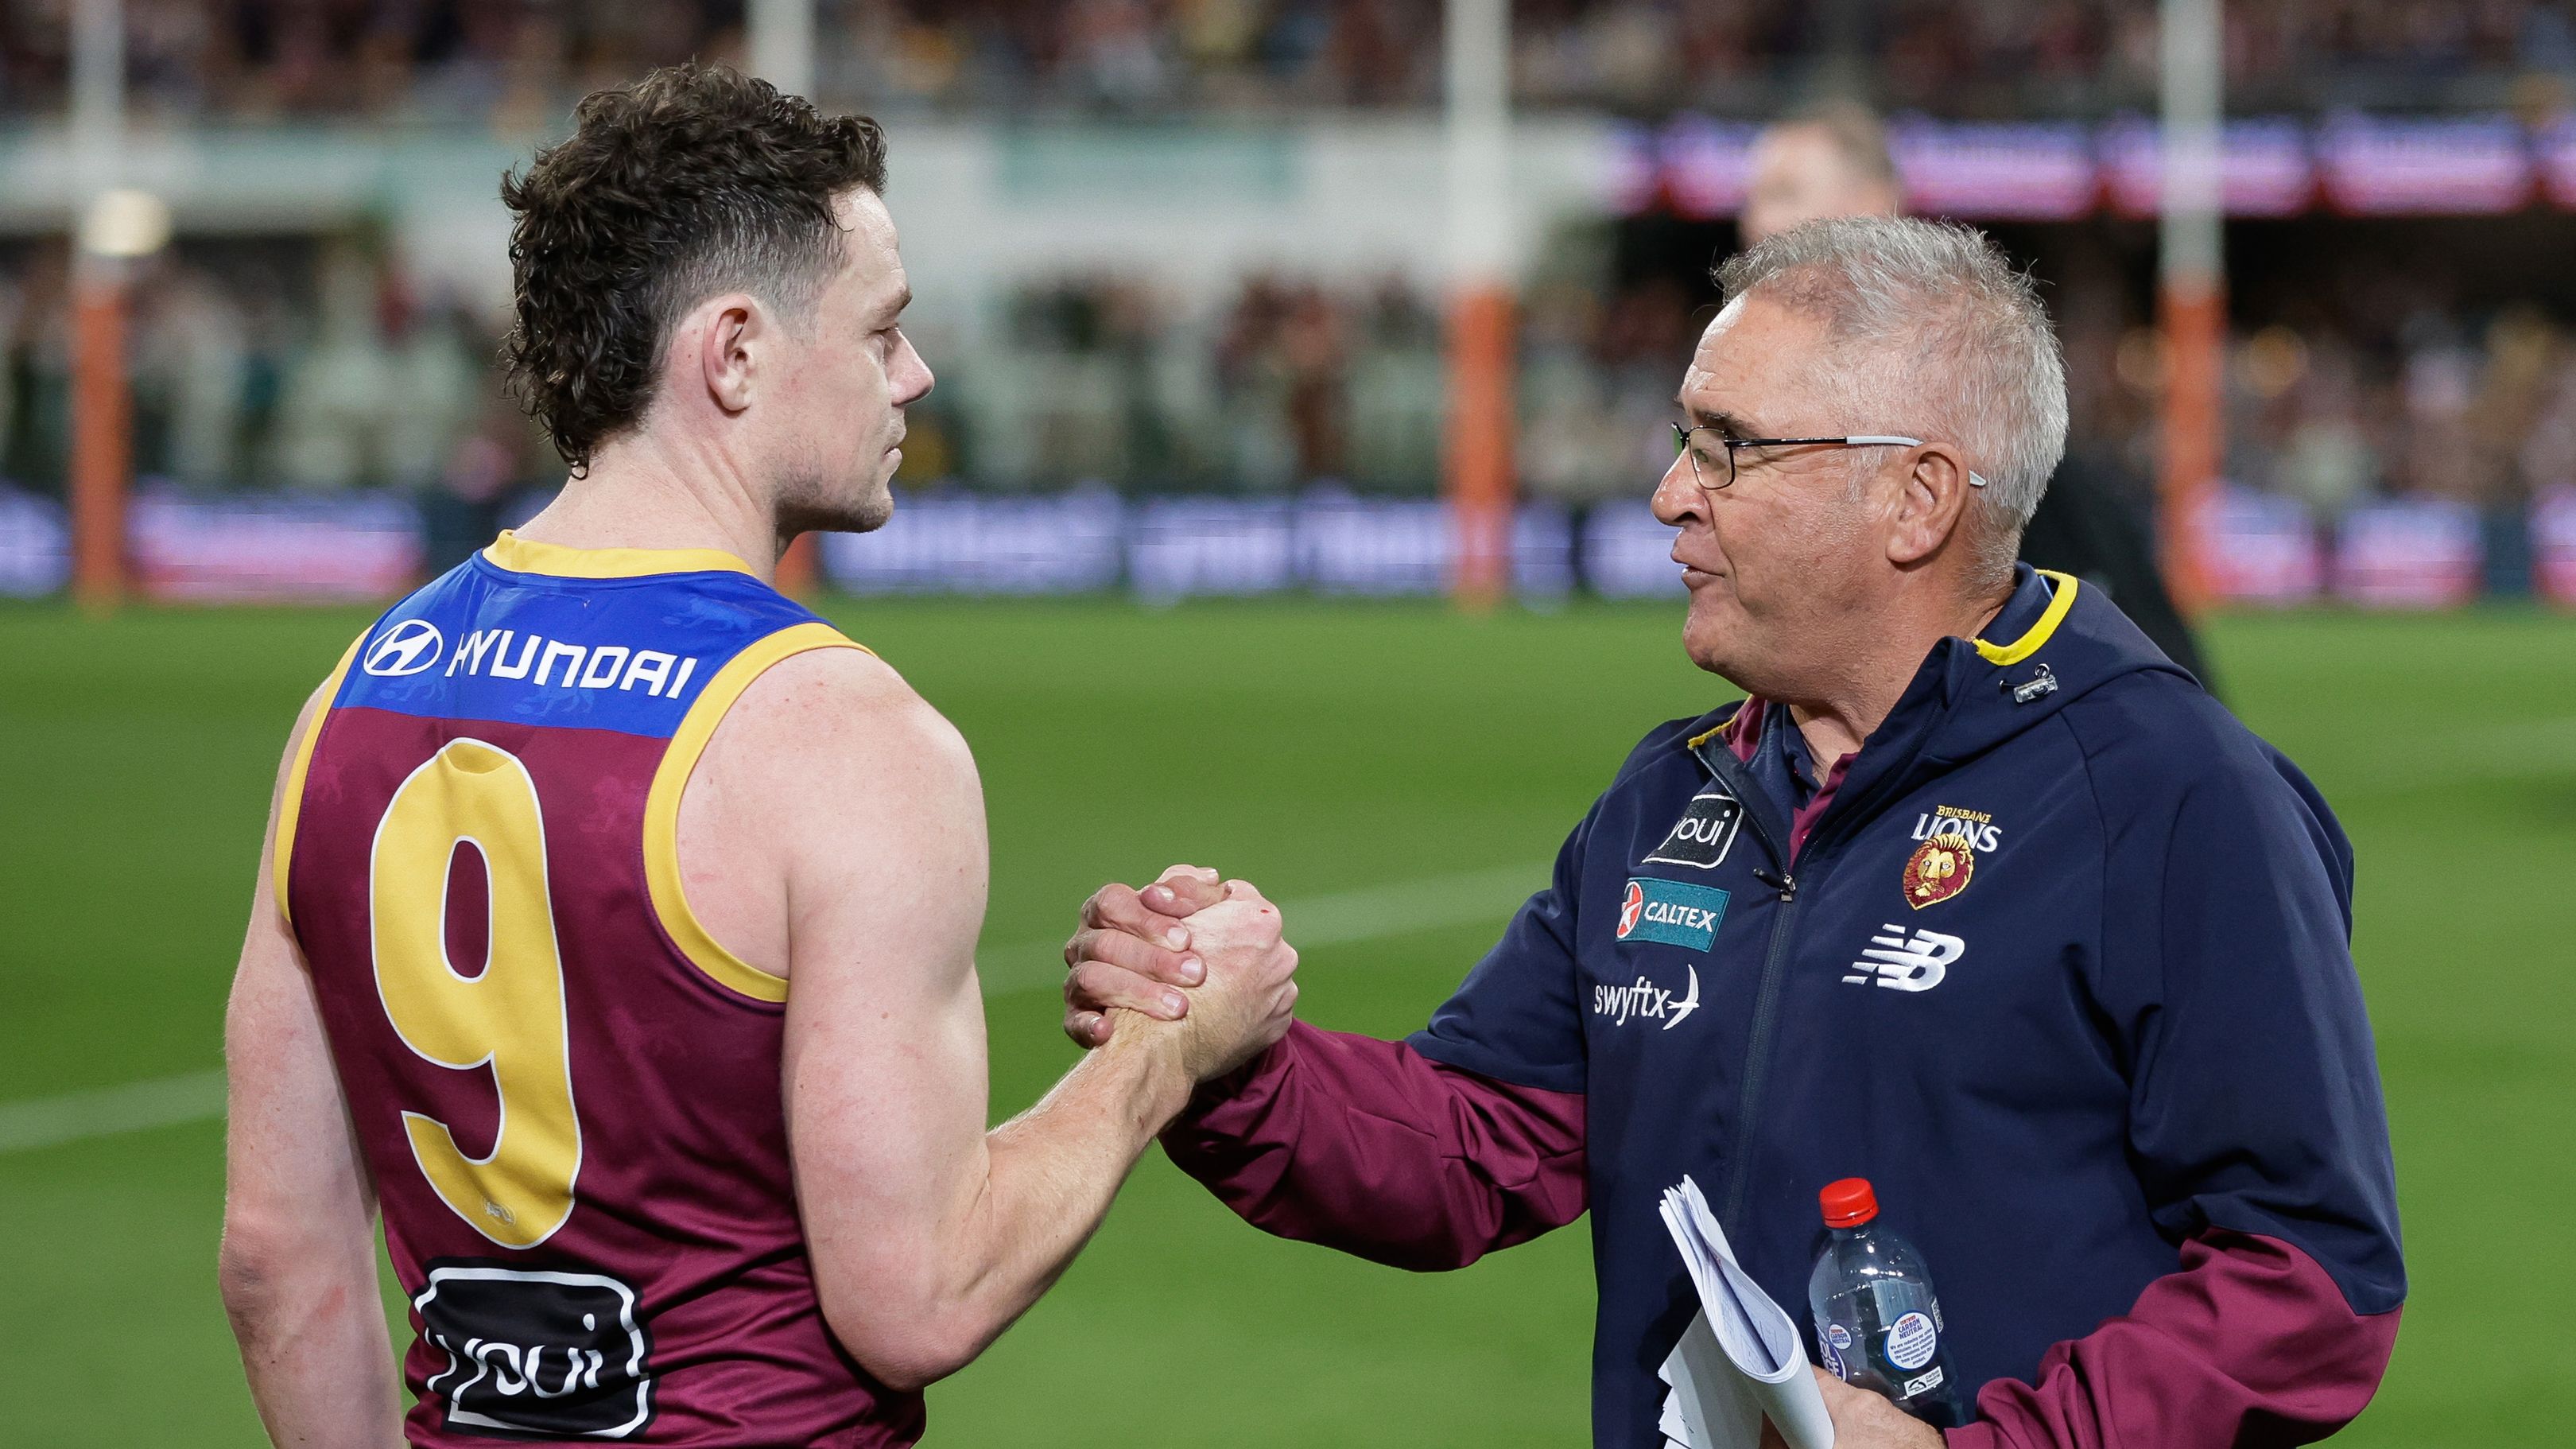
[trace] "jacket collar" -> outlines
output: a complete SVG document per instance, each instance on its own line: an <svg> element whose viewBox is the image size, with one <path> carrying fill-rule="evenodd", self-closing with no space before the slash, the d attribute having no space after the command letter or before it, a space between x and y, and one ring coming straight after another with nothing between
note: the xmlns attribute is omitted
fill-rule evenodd
<svg viewBox="0 0 2576 1449"><path fill-rule="evenodd" d="M1928 652L1888 716L1863 743L1816 829L1828 834L1834 822L2023 734L2076 698L2116 678L2142 671L2180 672L2100 592L2065 574L2038 570L2018 564L2013 593L1980 638L1943 638ZM1713 710L1687 734L1685 744L1712 773L1738 780L1770 712L1757 699ZM1779 821L1788 802L1750 801L1748 806ZM1712 757L1723 751L1725 769Z"/></svg>

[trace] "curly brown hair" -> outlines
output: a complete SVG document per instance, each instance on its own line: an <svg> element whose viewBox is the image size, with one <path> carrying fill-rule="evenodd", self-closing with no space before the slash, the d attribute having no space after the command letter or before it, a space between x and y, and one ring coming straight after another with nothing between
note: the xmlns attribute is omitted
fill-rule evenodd
<svg viewBox="0 0 2576 1449"><path fill-rule="evenodd" d="M588 469L596 445L638 421L653 397L660 354L676 321L705 297L738 287L794 317L806 316L843 259L835 201L855 188L883 193L886 143L880 126L865 116L825 116L807 101L725 66L692 64L658 70L633 85L596 92L579 103L576 133L502 181L501 198L515 215L511 244L516 324L501 348L511 390L576 473Z"/></svg>

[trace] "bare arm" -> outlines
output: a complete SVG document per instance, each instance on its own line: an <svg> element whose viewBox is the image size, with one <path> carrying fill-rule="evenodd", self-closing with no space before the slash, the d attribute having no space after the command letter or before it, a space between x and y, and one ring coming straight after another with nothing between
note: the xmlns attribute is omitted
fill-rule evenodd
<svg viewBox="0 0 2576 1449"><path fill-rule="evenodd" d="M226 1207L218 1279L256 1404L272 1440L280 1446L399 1445L402 1435L394 1359L378 1293L375 1249L376 1202L333 1065L309 979L271 885L277 808L274 799L251 916L227 1012L228 1114ZM300 719L287 753L316 723L323 703L317 694Z"/></svg>
<svg viewBox="0 0 2576 1449"><path fill-rule="evenodd" d="M722 813L763 821L761 875L784 882L778 905L789 977L784 1086L800 1202L825 1313L836 1335L872 1374L895 1388L917 1388L968 1363L1053 1282L1097 1225L1137 1156L1187 1101L1193 1057L1180 1033L1145 1030L1085 1059L1033 1110L989 1133L984 1019L972 956L986 898L986 844L979 784L962 739L880 663L850 651L822 651L782 663L749 692L717 733L690 791L708 786Z"/></svg>

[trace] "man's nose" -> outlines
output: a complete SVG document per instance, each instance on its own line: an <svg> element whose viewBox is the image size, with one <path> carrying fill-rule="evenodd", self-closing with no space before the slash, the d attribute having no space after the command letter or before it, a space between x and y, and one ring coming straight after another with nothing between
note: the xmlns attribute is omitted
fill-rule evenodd
<svg viewBox="0 0 2576 1449"><path fill-rule="evenodd" d="M906 406L928 395L935 385L935 376L908 336L901 336L894 369L895 399L898 406Z"/></svg>
<svg viewBox="0 0 2576 1449"><path fill-rule="evenodd" d="M1656 518L1667 526L1680 527L1690 516L1706 517L1706 495L1698 484L1687 454L1677 454L1660 479L1651 496L1651 507Z"/></svg>

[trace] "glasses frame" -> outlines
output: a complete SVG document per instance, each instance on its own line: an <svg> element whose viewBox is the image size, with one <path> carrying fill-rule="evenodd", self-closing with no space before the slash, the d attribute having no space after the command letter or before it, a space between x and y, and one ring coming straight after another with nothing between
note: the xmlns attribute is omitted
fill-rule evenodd
<svg viewBox="0 0 2576 1449"><path fill-rule="evenodd" d="M1695 484L1708 493L1731 487L1740 472L1736 454L1738 449L1756 447L1817 446L1857 447L1870 446L1922 446L1923 439L1900 435L1857 435L1767 438L1729 438L1718 434L1717 441L1724 447L1728 474L1723 481L1711 484L1702 470L1700 450L1692 446L1692 434L1703 431L1717 432L1711 425L1687 427L1675 420L1672 424L1678 455L1689 458ZM1987 487L1987 480L1971 469L1968 476L1972 487Z"/></svg>

